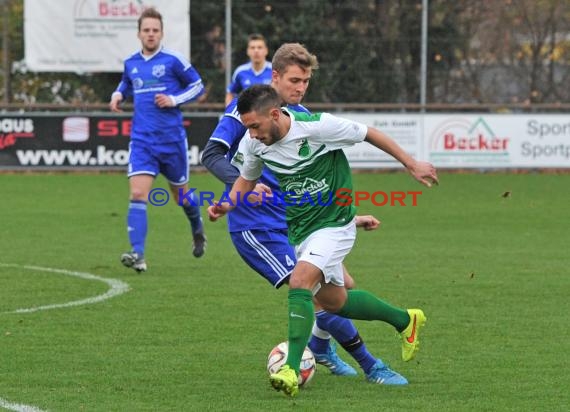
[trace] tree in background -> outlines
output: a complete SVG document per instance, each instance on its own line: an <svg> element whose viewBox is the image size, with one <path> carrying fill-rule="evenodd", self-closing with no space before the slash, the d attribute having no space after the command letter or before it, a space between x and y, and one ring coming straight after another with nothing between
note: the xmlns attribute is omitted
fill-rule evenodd
<svg viewBox="0 0 570 412"><path fill-rule="evenodd" d="M561 0L488 0L476 3L462 4L462 10L456 16L462 39L453 50L457 57L450 71L452 87L434 95L432 101L443 102L512 103L545 103L566 102L570 100L569 88L563 86L570 78L570 37L568 37L570 17L570 4Z"/></svg>
<svg viewBox="0 0 570 412"><path fill-rule="evenodd" d="M247 43L247 34L261 32L268 40L271 53L283 42L301 42L319 57L321 69L316 72L306 102L419 103L421 34L421 0L263 0L232 0L232 51L234 67L242 61ZM565 87L570 79L570 1L560 0L429 0L428 85L428 103L541 103L570 102L570 88ZM119 73L74 74L70 73L31 73L24 67L23 0L4 0L9 6L9 56L11 71L10 89L0 93L10 93L10 101L18 103L34 103L39 102L69 104L106 103L120 77ZM191 1L191 60L207 84L207 102L223 103L225 94L225 10L224 1Z"/></svg>

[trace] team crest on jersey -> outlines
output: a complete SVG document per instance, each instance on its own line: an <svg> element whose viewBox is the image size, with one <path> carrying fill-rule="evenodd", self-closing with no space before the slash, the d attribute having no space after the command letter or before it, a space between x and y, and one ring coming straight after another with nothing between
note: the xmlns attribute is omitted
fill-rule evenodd
<svg viewBox="0 0 570 412"><path fill-rule="evenodd" d="M244 161L244 157L242 153L240 152L236 152L232 160L232 162L234 162L238 164L243 165Z"/></svg>
<svg viewBox="0 0 570 412"><path fill-rule="evenodd" d="M309 145L307 139L302 139L298 144L298 154L299 156L304 158L309 157L310 153L311 155L311 150Z"/></svg>
<svg viewBox="0 0 570 412"><path fill-rule="evenodd" d="M139 89L143 87L144 83L144 81L140 78L136 78L132 80L132 84L134 89Z"/></svg>
<svg viewBox="0 0 570 412"><path fill-rule="evenodd" d="M159 78L163 76L164 75L166 70L165 65L161 64L160 64L152 67L152 75Z"/></svg>

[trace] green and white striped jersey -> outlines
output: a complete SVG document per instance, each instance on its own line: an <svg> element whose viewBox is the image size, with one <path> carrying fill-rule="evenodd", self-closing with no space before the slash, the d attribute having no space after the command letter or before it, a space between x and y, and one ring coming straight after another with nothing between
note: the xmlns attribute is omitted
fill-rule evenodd
<svg viewBox="0 0 570 412"><path fill-rule="evenodd" d="M306 114L284 109L281 109L291 117L291 127L286 136L269 147L255 139L250 138L249 133L243 138L233 162L241 163L241 175L248 180L256 180L260 177L264 164L276 175L286 204L286 217L290 242L295 245L299 244L315 231L327 227L337 227L345 225L353 219L356 213L352 198L353 187L350 167L342 149L363 141L367 132L367 125L336 117L327 113ZM339 200L337 196L340 190L343 194L343 198ZM349 196L352 200L347 205Z"/></svg>

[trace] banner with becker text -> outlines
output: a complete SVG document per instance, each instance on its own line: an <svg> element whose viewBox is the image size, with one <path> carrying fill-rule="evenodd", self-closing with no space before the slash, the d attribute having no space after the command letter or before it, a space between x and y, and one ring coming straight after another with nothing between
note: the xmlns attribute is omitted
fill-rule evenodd
<svg viewBox="0 0 570 412"><path fill-rule="evenodd" d="M121 72L123 68L123 60L140 49L140 41L137 37L137 20L144 9L153 6L163 15L164 35L162 43L167 47L180 53L188 59L190 46L189 6L190 2L185 0L24 0L24 24L25 61L27 69L32 71L67 72L87 73L92 72Z"/></svg>
<svg viewBox="0 0 570 412"><path fill-rule="evenodd" d="M543 115L523 114L512 115L508 114L454 114L440 115L430 114L424 116L423 157L438 167L461 168L570 168L570 115L564 114Z"/></svg>
<svg viewBox="0 0 570 412"><path fill-rule="evenodd" d="M422 114L344 113L340 116L380 129L390 136L408 153L416 158L433 162L437 168L471 168L490 169L513 168L570 168L570 116L561 114L554 115L512 114L493 115L483 114ZM48 114L32 113L2 113L0 117L0 170L67 169L124 169L128 162L128 146L132 114L90 113L52 113ZM189 157L191 166L199 166L199 154L204 148L219 119L219 114L184 112L184 121L189 139ZM397 168L402 166L387 154L364 142L345 149L351 167L365 169Z"/></svg>

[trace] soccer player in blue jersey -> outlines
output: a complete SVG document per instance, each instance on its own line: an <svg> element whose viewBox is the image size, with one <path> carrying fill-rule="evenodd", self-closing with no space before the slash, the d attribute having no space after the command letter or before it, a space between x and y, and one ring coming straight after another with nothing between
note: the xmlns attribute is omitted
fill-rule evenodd
<svg viewBox="0 0 570 412"><path fill-rule="evenodd" d="M263 35L255 33L248 36L247 54L250 59L248 63L238 66L233 73L230 85L228 86L225 100L225 104L228 105L241 91L254 84L271 84L272 71L271 62L267 61L268 49L266 41Z"/></svg>
<svg viewBox="0 0 570 412"><path fill-rule="evenodd" d="M131 250L121 256L122 264L139 272L146 271L147 266L144 256L147 231L147 200L155 178L160 172L166 177L174 197L178 201L179 188L184 193L188 193L189 167L187 149L187 138L179 105L197 99L205 90L200 76L191 64L180 54L162 47L163 25L161 14L153 7L144 10L138 21L138 37L141 41L142 49L125 59L122 78L109 103L110 109L115 112L120 112L119 103L130 96L134 97L134 112L132 122L128 171L130 195L127 223ZM182 209L190 222L193 239L193 256L198 257L203 256L206 246L206 238L199 207L185 199Z"/></svg>
<svg viewBox="0 0 570 412"><path fill-rule="evenodd" d="M233 244L244 261L277 289L287 282L297 261L293 246L289 244L284 205L268 202L258 207L239 206L227 215L229 230ZM337 356L334 346L329 343L331 334L340 344L359 364L369 382L400 385L408 383L406 379L392 370L369 352L353 323L348 319L316 309L316 322L309 345L318 363L325 365L336 375L355 375L356 371ZM290 107L300 111L308 111L300 104L308 87L312 72L318 66L316 57L299 44L284 44L276 52L273 58L272 84L283 101ZM230 163L246 131L237 112L236 99L227 107L224 115L213 132L202 156L202 163L218 178L225 183L228 192L239 175L239 170ZM276 177L266 167L259 181L262 186L267 186L275 193L280 192ZM369 230L378 227L378 221L370 216L357 217L357 224ZM354 287L354 282L345 270L345 284L347 288ZM234 165L239 166L240 158L234 158ZM259 187L259 191L263 191L263 187Z"/></svg>

